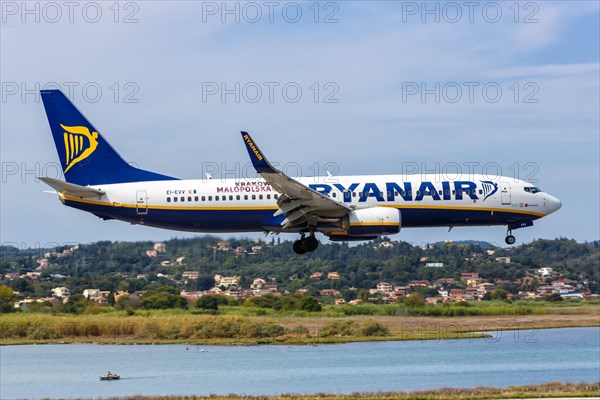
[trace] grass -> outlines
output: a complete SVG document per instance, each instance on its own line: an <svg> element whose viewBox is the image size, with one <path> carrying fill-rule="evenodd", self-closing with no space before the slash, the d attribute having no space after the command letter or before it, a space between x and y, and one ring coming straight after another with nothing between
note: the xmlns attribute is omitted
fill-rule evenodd
<svg viewBox="0 0 600 400"><path fill-rule="evenodd" d="M139 310L132 316L123 311L114 311L92 315L57 315L36 313L0 314L0 344L55 343L110 343L121 344L144 343L255 344L288 344L341 343L363 341L402 340L437 340L469 338L492 335L501 330L507 330L594 326L600 326L600 308L596 305L581 305L573 307L530 306L534 311L529 313L509 312L496 313L500 307L525 307L520 301L518 305L501 302L488 302L471 305L427 306L417 313L402 305L377 305L369 304L339 307L329 305L322 313L294 312L278 312L274 310L243 307L224 307L218 315L199 314L192 310ZM247 310L258 311L262 310L264 315L254 315ZM460 314L457 310L473 310L477 312ZM442 312L430 310L453 310ZM352 310L353 315L348 315L348 310Z"/></svg>
<svg viewBox="0 0 600 400"><path fill-rule="evenodd" d="M600 382L592 383L566 383L550 382L542 385L514 386L503 388L482 387L466 389L442 388L443 389L409 392L391 392L369 393L335 394L293 395L259 396L241 396L235 395L219 396L215 395L207 396L137 396L118 398L118 400L199 400L203 399L218 400L232 399L241 400L355 400L363 399L376 400L389 400L393 399L404 400L460 400L467 399L471 400L528 398L585 397L595 397L600 396Z"/></svg>

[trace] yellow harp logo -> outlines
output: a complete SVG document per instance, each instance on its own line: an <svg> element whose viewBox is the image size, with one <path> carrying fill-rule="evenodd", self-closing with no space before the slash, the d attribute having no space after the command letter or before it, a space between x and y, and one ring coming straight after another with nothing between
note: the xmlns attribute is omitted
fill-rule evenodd
<svg viewBox="0 0 600 400"><path fill-rule="evenodd" d="M91 133L87 127L81 126L65 126L61 124L60 125L64 130L65 159L65 167L64 174L74 165L90 156L96 149L98 145L97 139L99 134L95 131Z"/></svg>

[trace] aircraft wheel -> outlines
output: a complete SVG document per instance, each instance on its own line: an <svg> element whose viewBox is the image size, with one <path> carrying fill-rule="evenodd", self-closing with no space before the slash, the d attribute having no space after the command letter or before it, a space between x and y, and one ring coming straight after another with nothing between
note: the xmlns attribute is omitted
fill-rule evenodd
<svg viewBox="0 0 600 400"><path fill-rule="evenodd" d="M306 251L309 252L315 251L318 247L319 243L315 236L310 236L306 238L305 238L303 242L303 246Z"/></svg>
<svg viewBox="0 0 600 400"><path fill-rule="evenodd" d="M303 240L298 240L293 243L293 249L295 253L301 255L301 254L305 254L307 251L304 246Z"/></svg>
<svg viewBox="0 0 600 400"><path fill-rule="evenodd" d="M511 245L515 243L516 239L513 235L508 235L505 239L506 244Z"/></svg>

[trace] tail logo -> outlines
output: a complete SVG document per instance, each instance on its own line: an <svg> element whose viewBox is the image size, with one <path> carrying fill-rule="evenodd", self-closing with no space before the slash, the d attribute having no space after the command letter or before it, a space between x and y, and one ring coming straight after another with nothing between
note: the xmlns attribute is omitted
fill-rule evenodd
<svg viewBox="0 0 600 400"><path fill-rule="evenodd" d="M483 193L484 197L483 200L484 201L489 197L496 193L498 189L498 185L495 183L491 181L481 181Z"/></svg>
<svg viewBox="0 0 600 400"><path fill-rule="evenodd" d="M65 131L63 135L65 150L65 173L74 165L90 156L96 149L98 145L98 132L91 132L86 126L65 126L61 124L60 125Z"/></svg>

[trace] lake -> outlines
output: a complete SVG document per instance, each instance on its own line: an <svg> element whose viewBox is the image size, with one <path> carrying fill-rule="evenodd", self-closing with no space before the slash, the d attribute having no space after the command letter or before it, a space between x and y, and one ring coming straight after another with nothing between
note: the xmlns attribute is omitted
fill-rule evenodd
<svg viewBox="0 0 600 400"><path fill-rule="evenodd" d="M0 399L48 397L52 398L99 397L136 395L170 395L313 393L320 392L341 393L373 391L407 391L445 387L506 386L544 383L549 381L572 382L594 382L600 379L600 327L494 332L493 338L454 340L358 343L336 345L296 346L105 345L81 344L0 346ZM109 371L122 375L120 381L100 381L99 376Z"/></svg>

